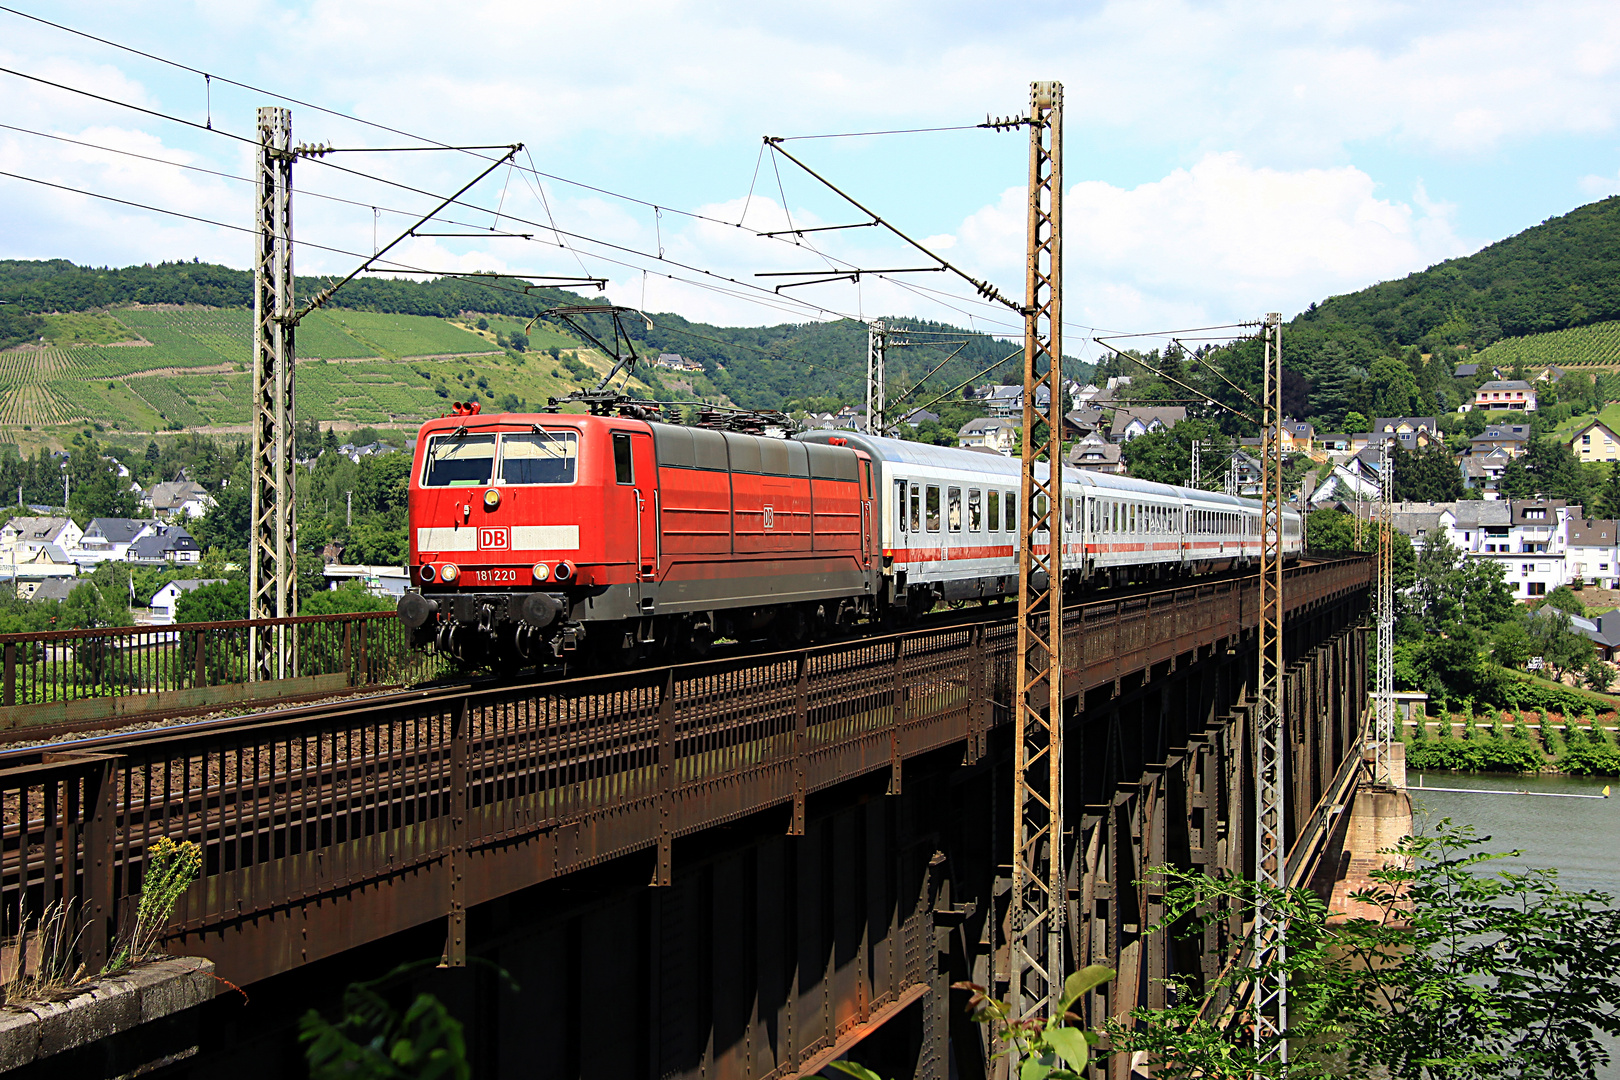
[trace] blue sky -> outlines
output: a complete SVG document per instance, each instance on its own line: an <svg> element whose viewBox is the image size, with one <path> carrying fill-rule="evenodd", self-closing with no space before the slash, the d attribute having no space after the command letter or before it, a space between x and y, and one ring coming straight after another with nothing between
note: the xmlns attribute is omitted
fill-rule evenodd
<svg viewBox="0 0 1620 1080"><path fill-rule="evenodd" d="M572 184L500 171L471 192L457 219L486 228L505 212L587 238L560 249L539 226L502 223L537 240L411 239L396 254L413 268L603 274L618 301L729 324L762 324L846 315L912 314L1000 330L1012 320L940 274L793 289L785 300L679 268L674 261L755 286L758 272L828 266L818 253L753 235L777 227L855 222L860 217L786 162L761 161L759 137L960 125L1025 109L1031 78L1058 78L1066 92L1066 302L1071 352L1091 327L1136 331L1248 319L1423 268L1620 190L1620 5L1568 3L997 3L622 3L595 5L476 0L450 5L397 0L140 4L9 1L19 9L202 69L438 141L523 144L538 170L672 209L665 212ZM974 130L790 143L794 153L955 262L1017 295L1022 283L1025 135ZM194 256L245 267L248 236L0 177L0 257L65 257L81 263L124 264ZM266 98L0 12L0 65L201 122L246 135ZM0 128L0 169L246 227L252 221L249 185ZM0 74L0 123L246 177L252 153L243 143ZM302 162L295 177L298 239L367 254L429 204L424 196ZM427 191L449 192L475 175L480 163L455 153L344 155L341 163ZM410 140L293 105L295 137L345 146L399 146ZM908 267L918 260L868 229L818 238L833 263ZM296 255L300 273L346 273L354 259L306 246Z"/></svg>

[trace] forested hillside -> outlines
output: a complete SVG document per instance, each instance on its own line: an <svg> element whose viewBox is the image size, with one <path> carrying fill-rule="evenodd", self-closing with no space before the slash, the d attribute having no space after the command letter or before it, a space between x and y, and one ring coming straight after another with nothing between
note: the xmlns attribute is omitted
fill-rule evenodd
<svg viewBox="0 0 1620 1080"><path fill-rule="evenodd" d="M675 314L652 314L650 327L638 318L625 324L638 350L646 354L678 353L701 362L713 387L739 404L751 407L778 407L812 398L860 400L865 376L866 329L852 321L739 328L693 323ZM30 261L0 260L0 312L12 312L10 324L0 324L0 348L41 333L28 316L49 312L80 312L136 305L198 305L245 308L251 305L251 273L211 264L178 262L125 268L82 267L63 260ZM332 308L444 318L473 313L530 318L557 304L589 304L603 301L554 290L517 291L511 286L456 278L419 282L388 279L357 279L333 297ZM934 376L929 385L945 389L1004 358L1019 345L946 325L899 318L890 325L966 342L959 356ZM933 346L892 351L889 385L905 388L946 357L954 343L943 352ZM304 277L297 283L297 295L311 296L324 282ZM1013 361L985 378L997 382L1004 373L1021 374ZM1081 378L1091 369L1071 359L1072 369ZM612 332L606 319L597 319L599 334Z"/></svg>

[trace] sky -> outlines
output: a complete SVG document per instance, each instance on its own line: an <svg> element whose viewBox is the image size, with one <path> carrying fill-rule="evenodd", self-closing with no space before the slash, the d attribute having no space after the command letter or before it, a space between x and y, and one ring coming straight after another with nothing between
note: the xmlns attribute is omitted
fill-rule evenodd
<svg viewBox="0 0 1620 1080"><path fill-rule="evenodd" d="M1015 333L1019 318L948 272L894 274L779 289L781 271L917 268L933 261L877 227L761 238L760 232L868 222L866 214L762 142L764 136L935 254L1018 300L1023 288L1028 135L971 126L1027 110L1032 79L1064 84L1064 351L1095 357L1091 333L1136 333L1255 320L1460 256L1620 188L1620 3L1452 2L967 3L962 0L564 4L526 0L148 3L0 1L113 45L0 11L0 173L0 234L0 258L66 258L80 264L121 265L194 258L247 268L251 255L255 108L289 106L295 140L343 150L293 168L298 273L343 275L484 169L512 143L524 147L423 232L482 234L410 237L387 253L395 269L600 277L616 303L733 326L903 314ZM385 152L434 143L503 150ZM77 193L87 191L173 212L160 213Z"/></svg>

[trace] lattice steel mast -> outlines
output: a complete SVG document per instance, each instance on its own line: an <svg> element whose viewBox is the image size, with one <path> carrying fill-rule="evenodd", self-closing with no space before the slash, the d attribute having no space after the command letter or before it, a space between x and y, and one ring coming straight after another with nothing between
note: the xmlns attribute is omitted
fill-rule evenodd
<svg viewBox="0 0 1620 1080"><path fill-rule="evenodd" d="M1189 487L1198 488L1201 482L1201 440L1193 439L1191 445L1191 456L1189 482Z"/></svg>
<svg viewBox="0 0 1620 1080"><path fill-rule="evenodd" d="M886 435L885 369L886 363L887 331L883 320L873 320L869 323L865 411L868 435Z"/></svg>
<svg viewBox="0 0 1620 1080"><path fill-rule="evenodd" d="M1065 906L1063 835L1062 544L1062 361L1061 316L1062 86L1056 82L1035 82L1031 87L1029 180L1020 541L1019 628L1014 720L1014 840L1010 923L1011 1003L1014 1016L1029 1017L1055 1007L1063 982L1062 916ZM1039 399L1042 387L1048 392L1043 416Z"/></svg>
<svg viewBox="0 0 1620 1080"><path fill-rule="evenodd" d="M1281 434L1282 405L1281 326L1279 313L1267 314L1263 330L1264 366L1261 430L1262 508L1256 740L1256 772L1255 823L1257 884L1279 889L1285 887L1285 766L1287 750L1283 709L1285 668L1283 646L1283 520ZM1255 984L1255 1046L1262 1059L1287 1062L1287 1046L1284 1036L1287 1027L1286 924L1280 913L1262 898L1255 911L1255 966L1261 973Z"/></svg>
<svg viewBox="0 0 1620 1080"><path fill-rule="evenodd" d="M257 110L258 136L254 301L254 391L252 429L250 593L250 618L284 617L296 613L294 475L294 281L292 251L292 166L295 156L291 140L291 113L286 108L266 107ZM255 679L283 678L293 674L292 646L286 626L268 630L250 629L249 651Z"/></svg>
<svg viewBox="0 0 1620 1080"><path fill-rule="evenodd" d="M1393 636L1394 614L1392 515L1393 489L1391 439L1380 439L1379 455L1380 499L1378 503L1377 602L1377 651L1373 779L1376 784L1393 787L1394 779L1391 763L1395 716L1393 686Z"/></svg>

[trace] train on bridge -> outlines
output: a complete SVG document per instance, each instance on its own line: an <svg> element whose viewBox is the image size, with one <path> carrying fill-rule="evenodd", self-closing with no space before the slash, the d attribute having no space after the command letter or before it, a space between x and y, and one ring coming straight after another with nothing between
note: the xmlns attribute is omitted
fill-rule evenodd
<svg viewBox="0 0 1620 1080"><path fill-rule="evenodd" d="M771 639L789 647L816 635L868 625L900 625L945 602L1000 600L1018 595L1020 462L997 454L852 433L813 431L785 439L620 416L550 413L485 413L459 404L455 414L426 422L420 430L409 489L410 589L397 610L416 641L467 660L538 663L577 654L607 663L655 652L701 658L717 639ZM1261 506L1255 500L1065 467L1061 564L1067 590L1170 580L1243 568L1259 559ZM1303 517L1287 507L1283 524L1284 557L1297 558L1303 546Z"/></svg>

